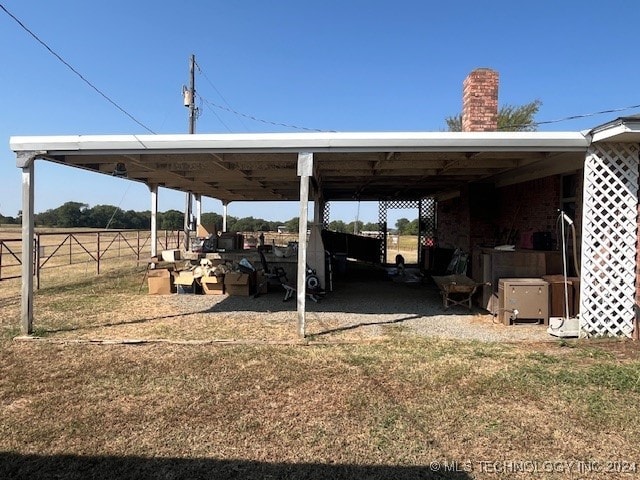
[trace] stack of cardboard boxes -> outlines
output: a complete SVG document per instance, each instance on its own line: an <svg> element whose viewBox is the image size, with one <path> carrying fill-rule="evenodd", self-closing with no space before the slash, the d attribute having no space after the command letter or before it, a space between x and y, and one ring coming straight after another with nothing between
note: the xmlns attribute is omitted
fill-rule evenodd
<svg viewBox="0 0 640 480"><path fill-rule="evenodd" d="M176 269L174 264L164 268L149 269L147 273L148 278L149 294L156 295L163 295L175 293L182 294L196 294L215 295L226 294L236 296L249 296L254 294L258 285L262 286L259 293L266 293L266 283L262 277L262 272L253 272L249 273L234 271L221 260L214 260L204 259L199 266L186 265L183 269ZM166 262L174 262L180 259L180 250L162 252L162 259Z"/></svg>

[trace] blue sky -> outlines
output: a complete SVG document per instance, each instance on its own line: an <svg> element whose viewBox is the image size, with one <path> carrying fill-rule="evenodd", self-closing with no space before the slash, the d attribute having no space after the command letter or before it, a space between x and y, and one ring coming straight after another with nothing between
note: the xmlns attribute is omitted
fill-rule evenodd
<svg viewBox="0 0 640 480"><path fill-rule="evenodd" d="M210 104L229 105L235 110L270 121L323 130L350 131L444 131L444 117L460 112L462 81L473 68L490 67L500 72L500 104L517 104L539 99L544 102L536 119L542 121L640 104L637 81L640 68L632 46L637 43L633 22L640 12L637 1L551 1L527 2L327 0L220 1L216 0L159 1L0 0L7 8L76 69L149 128L158 133L187 133L187 110L182 104L181 87L188 82L188 58L193 52L203 72L196 75L196 92ZM0 179L0 213L15 216L20 208L20 174L8 145L11 135L113 134L142 133L146 132L93 91L0 10ZM36 164L36 212L56 207L67 201L120 205L123 209L149 210L149 192L144 185L40 162ZM197 126L198 133L297 131L244 118L203 104ZM296 204L230 204L229 214L285 220L298 215ZM542 126L541 130L585 130L620 116L639 113L635 109ZM184 194L160 189L159 210L184 208ZM332 218L350 221L356 217L357 205L331 205ZM373 222L377 217L376 205L361 205L359 219ZM222 212L220 202L205 198L204 211Z"/></svg>

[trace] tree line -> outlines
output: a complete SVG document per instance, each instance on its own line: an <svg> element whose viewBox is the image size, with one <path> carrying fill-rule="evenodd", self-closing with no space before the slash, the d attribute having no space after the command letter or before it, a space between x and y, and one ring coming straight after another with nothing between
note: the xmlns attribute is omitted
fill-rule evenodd
<svg viewBox="0 0 640 480"><path fill-rule="evenodd" d="M121 229L129 229L144 230L150 228L151 211L124 210L112 205L98 205L91 207L84 203L70 201L60 206L34 215L34 222L37 227ZM248 217L242 218L227 216L227 230L233 232L243 232L276 231L283 226L290 232L298 232L299 220L297 216L286 221L271 221L260 218ZM379 231L379 224L370 222L366 223L359 221L345 222L341 220L334 220L329 223L328 228L333 231L345 233L360 233L364 231ZM183 230L184 215L181 211L171 209L157 214L157 225L160 230ZM410 221L404 217L396 221L396 231L401 234L414 235L418 233L418 219ZM223 221L222 215L211 212L202 214L200 222L204 225L215 225L218 231L222 231ZM0 224L21 224L20 212L17 217L7 217L0 214Z"/></svg>

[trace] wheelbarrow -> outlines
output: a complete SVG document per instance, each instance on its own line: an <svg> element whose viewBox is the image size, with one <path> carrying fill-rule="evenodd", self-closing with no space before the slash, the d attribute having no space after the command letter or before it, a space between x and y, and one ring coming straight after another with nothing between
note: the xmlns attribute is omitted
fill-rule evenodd
<svg viewBox="0 0 640 480"><path fill-rule="evenodd" d="M471 310L472 297L480 286L489 285L486 283L478 283L465 275L457 274L442 276L431 276L438 287L443 298L443 306L446 311L451 305L458 305L466 307Z"/></svg>

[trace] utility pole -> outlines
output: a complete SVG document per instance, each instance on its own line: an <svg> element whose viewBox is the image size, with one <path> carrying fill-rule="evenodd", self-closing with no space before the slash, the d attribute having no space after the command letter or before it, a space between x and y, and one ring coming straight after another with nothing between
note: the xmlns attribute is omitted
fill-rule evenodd
<svg viewBox="0 0 640 480"><path fill-rule="evenodd" d="M190 78L189 87L183 87L184 104L189 110L189 115L188 119L189 123L189 134L195 134L195 127L197 110L195 106L195 55L190 55ZM192 192L186 192L185 197L184 231L185 250L190 252L190 234L192 211Z"/></svg>
<svg viewBox="0 0 640 480"><path fill-rule="evenodd" d="M190 75L189 96L190 102L188 106L189 110L189 134L194 134L195 132L196 115L195 98L195 55L192 54L190 58Z"/></svg>

